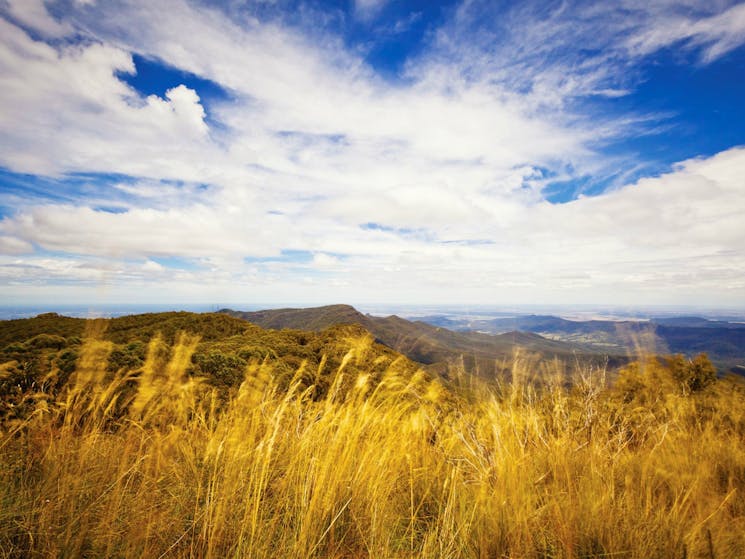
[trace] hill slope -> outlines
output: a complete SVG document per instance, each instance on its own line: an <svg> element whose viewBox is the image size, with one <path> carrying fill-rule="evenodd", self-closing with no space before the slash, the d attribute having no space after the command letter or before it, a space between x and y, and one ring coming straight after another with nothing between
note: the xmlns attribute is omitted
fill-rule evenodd
<svg viewBox="0 0 745 559"><path fill-rule="evenodd" d="M510 332L498 335L492 335L475 332L457 332L423 322L406 320L397 316L377 317L363 314L348 305L332 305L314 308L296 309L291 308L250 312L223 309L219 312L248 321L261 327L278 329L287 328L315 331L334 325L345 324L357 324L372 333L379 342L402 353L411 359L442 371L446 370L448 364L462 365L466 371L488 376L503 372L505 365L511 363L515 349L520 349L539 354L544 358L571 361L577 358L597 362L604 362L605 356L600 352L581 345L552 340L527 332ZM625 361L625 357L615 356L610 359L612 364L619 364Z"/></svg>
<svg viewBox="0 0 745 559"><path fill-rule="evenodd" d="M188 375L199 378L225 395L241 383L250 364L267 364L285 385L299 373L307 386L313 385L318 397L329 386L331 375L342 368L354 378L358 361L365 361L365 374L381 374L395 363L395 369L403 374L413 374L421 367L386 346L374 343L371 335L359 325L337 325L311 332L296 330L268 330L234 317L213 313L168 312L126 316L112 319L87 319L66 317L50 313L27 319L0 321L0 418L9 415L21 417L24 412L21 403L23 391L31 388L53 393L63 387L79 364L86 340L94 339L102 341L102 360L106 365L108 375L113 376L119 371L139 371L151 353L151 343L158 335L164 341L162 349L167 357L169 346L177 345L182 332L199 339L186 369ZM357 359L350 361L347 356L351 346L355 348Z"/></svg>
<svg viewBox="0 0 745 559"><path fill-rule="evenodd" d="M117 557L213 559L225 557L380 558L463 559L478 557L745 557L745 465L745 383L736 378L717 380L707 359L649 361L626 368L610 386L608 376L580 370L575 383L487 383L466 375L463 383L436 379L388 348L372 343L372 336L359 325L334 326L317 333L294 330L266 330L226 315L168 313L109 320L71 320L52 315L21 322L0 323L0 334L7 343L0 352L19 356L0 363L0 543L2 557ZM288 384L282 367L300 358ZM142 350L147 350L144 363L126 363ZM60 388L54 382L67 372L70 381ZM385 325L416 328L394 318Z"/></svg>

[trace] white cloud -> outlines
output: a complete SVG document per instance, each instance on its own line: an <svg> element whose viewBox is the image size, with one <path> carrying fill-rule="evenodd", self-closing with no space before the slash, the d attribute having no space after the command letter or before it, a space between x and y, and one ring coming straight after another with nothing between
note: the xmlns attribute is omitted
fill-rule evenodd
<svg viewBox="0 0 745 559"><path fill-rule="evenodd" d="M628 44L634 53L645 55L678 43L687 43L689 48L702 48L702 61L709 63L745 43L745 4L736 4L719 13L701 18L695 18L677 13L668 13L653 22L629 39Z"/></svg>
<svg viewBox="0 0 745 559"><path fill-rule="evenodd" d="M324 253L316 253L313 258L313 265L318 267L322 269L325 268L333 268L339 265L341 262L338 258L332 255Z"/></svg>
<svg viewBox="0 0 745 559"><path fill-rule="evenodd" d="M686 302L688 297L705 295L710 302L733 302L745 296L745 231L740 224L745 207L745 189L740 178L745 172L745 148L728 150L710 158L683 162L671 173L632 184L601 196L582 198L563 205L517 203L500 219L491 219L487 210L467 216L451 214L449 220L431 219L440 225L419 229L397 229L386 226L363 228L353 220L345 221L311 204L288 215L230 214L231 197L218 197L212 206L194 206L176 210L131 210L121 215L62 206L37 208L2 223L1 233L51 250L72 253L84 251L117 269L116 259L166 255L189 258L200 264L186 275L190 282L234 286L233 297L246 296L256 287L271 300L286 299L293 281L312 278L308 294L322 301L345 295L374 297L389 288L423 303L446 287L453 300L513 301L549 300L558 296L570 301L616 300L625 296L636 302ZM49 268L50 278L106 277L107 284L131 277L105 268L77 268L66 260L31 258L38 270ZM286 248L314 253L311 262L284 260L244 263L243 255L277 256ZM136 270L138 281L151 286L160 281L163 270L156 263L148 260ZM400 211L415 215L429 204L421 195L398 200ZM339 292L330 282L345 283L348 291ZM174 297L188 288L175 286Z"/></svg>
<svg viewBox="0 0 745 559"><path fill-rule="evenodd" d="M708 12L676 39L655 36L651 20L632 28L611 8L595 7L577 18L559 10L540 20L534 12L517 9L506 23L528 34L495 45L493 33L477 32L469 43L463 41L483 12L483 5L467 2L440 33L433 51L411 62L407 83L388 84L334 38L302 36L298 30L256 21L233 22L221 13L178 0L155 3L135 0L85 5L58 24L90 37L77 45L43 43L0 18L0 107L0 165L17 172L54 176L72 173L122 173L138 180L94 187L66 204L24 202L0 222L0 277L9 285L24 281L69 292L75 282L102 283L119 295L135 289L168 297L262 297L266 300L286 299L305 281L307 300L358 300L362 297L426 301L443 296L482 302L567 298L610 300L625 292L629 297L683 300L694 293L729 300L745 297L745 239L738 218L745 210L740 177L745 174L745 154L738 148L711 158L684 162L672 173L558 206L543 201L541 190L549 173L567 179L609 164L592 150L594 144L638 126L643 117L590 119L566 108L583 95L623 96L632 84L618 79L616 70L635 57L683 38L713 54L740 41L736 23L729 24ZM230 99L208 105L185 84L169 89L163 97L142 96L116 76L134 71L133 51L211 80L229 91ZM574 39L605 53L580 64L567 53L568 22L575 20ZM167 268L155 261L162 256L186 260L190 266ZM281 251L309 252L311 261L294 262ZM594 23L608 20L608 35L595 38ZM34 292L15 285L14 295ZM655 13L674 13L660 4ZM624 9L655 11L630 4ZM630 31L636 42L623 42Z"/></svg>
<svg viewBox="0 0 745 559"><path fill-rule="evenodd" d="M60 21L51 16L47 9L45 0L5 0L7 4L8 14L20 23L49 38L59 38L70 34L73 30L72 26L68 23Z"/></svg>
<svg viewBox="0 0 745 559"><path fill-rule="evenodd" d="M141 268L143 272L152 273L162 273L165 269L165 267L158 263L152 260L147 259Z"/></svg>
<svg viewBox="0 0 745 559"><path fill-rule="evenodd" d="M470 0L459 4L454 17L436 33L434 48L424 52L423 57L409 62L409 72L414 76L443 71L444 66L469 81L497 81L511 91L518 91L520 99L539 111L554 108L568 109L589 95L622 96L644 78L636 65L641 59L667 47L676 47L679 55L692 53L703 63L709 63L745 43L745 3L729 1L676 0L597 2L578 1L553 3L534 1L516 3L508 9L501 3Z"/></svg>
<svg viewBox="0 0 745 559"><path fill-rule="evenodd" d="M51 251L119 257L135 257L143 255L167 256L172 254L190 257L202 257L212 255L270 255L279 250L270 233L261 231L249 210L233 216L227 215L226 208L194 205L181 209L158 210L147 208L132 209L124 213L114 213L83 207L47 205L34 207L12 219L3 221L1 230L21 239L36 239L39 245Z"/></svg>
<svg viewBox="0 0 745 559"><path fill-rule="evenodd" d="M33 251L33 247L29 242L12 236L0 236L0 254L4 254L11 255L29 253Z"/></svg>
<svg viewBox="0 0 745 559"><path fill-rule="evenodd" d="M212 156L219 165L220 154L209 141L202 107L195 93L183 86L168 91L165 100L154 96L142 98L115 76L117 72L131 72L135 70L130 54L118 48L95 43L56 48L32 39L18 28L0 18L0 73L3 77L3 86L0 90L0 103L4 108L0 115L0 164L17 172L52 175L68 172L99 172L177 178L200 175L196 157Z"/></svg>

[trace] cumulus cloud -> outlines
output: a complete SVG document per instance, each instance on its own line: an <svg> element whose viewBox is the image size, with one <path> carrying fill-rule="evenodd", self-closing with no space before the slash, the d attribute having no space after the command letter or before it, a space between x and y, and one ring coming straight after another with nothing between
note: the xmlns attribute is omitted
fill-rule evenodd
<svg viewBox="0 0 745 559"><path fill-rule="evenodd" d="M745 209L745 191L740 178L745 171L745 148L736 148L709 158L684 161L671 173L637 182L601 196L581 198L566 204L514 205L513 215L497 220L475 212L470 218L456 215L445 226L417 229L398 229L382 225L360 224L333 219L328 213L300 209L292 215L229 215L229 196L212 207L194 206L180 210L134 210L120 214L58 206L39 207L2 223L1 234L27 240L50 250L135 258L174 255L192 259L198 264L189 277L222 284L234 281L240 294L239 280L249 278L252 286L263 285L263 292L279 299L284 282L308 281L312 292L333 299L332 281L368 286L374 292L388 285L422 301L455 281L464 294L494 300L505 290L529 299L529 294L557 292L576 300L592 295L601 299L622 292L659 302L705 289L722 298L745 295L745 237L740 218ZM54 259L35 260L35 266L51 265L53 276L90 277L91 270L56 265ZM141 280L158 277L164 270L149 259L138 270ZM287 247L314 255L301 262L277 256ZM399 203L413 212L420 211L422 197L417 194ZM242 255L262 253L274 258L243 263ZM480 242L472 240L476 231L485 238Z"/></svg>
<svg viewBox="0 0 745 559"><path fill-rule="evenodd" d="M194 158L212 155L219 162L220 156L208 141L204 110L195 92L182 85L168 91L165 99L154 96L143 98L115 76L119 72L133 73L135 69L130 52L99 43L70 45L56 48L43 42L34 40L17 27L0 18L0 72L3 76L3 86L0 90L0 103L5 108L0 115L0 165L18 172L46 175L58 175L68 172L98 172L178 178L199 175Z"/></svg>
<svg viewBox="0 0 745 559"><path fill-rule="evenodd" d="M123 213L116 213L84 207L48 205L34 207L11 220L4 220L2 229L13 233L17 238L34 239L47 250L118 257L131 257L145 254L163 256L174 254L182 256L195 257L217 254L229 255L254 254L271 254L279 249L269 233L261 231L249 212L231 218L224 213L225 208L194 205L181 209L158 210L147 208L132 209ZM244 239L251 240L250 248Z"/></svg>
<svg viewBox="0 0 745 559"><path fill-rule="evenodd" d="M465 2L435 35L429 50L410 61L405 80L390 84L336 38L309 36L301 29L250 19L231 19L219 10L180 0L129 2L86 3L55 20L42 2L29 3L23 20L15 2L0 21L0 106L0 165L12 171L57 178L61 190L73 173L115 173L134 178L91 185L65 202L26 200L0 220L0 277L20 295L22 280L71 290L76 282L101 282L123 294L135 284L170 297L226 294L279 300L302 284L310 300L376 298L429 301L457 282L461 301L534 300L537 294L606 300L623 290L638 297L683 297L704 289L743 297L744 236L738 218L745 209L740 177L745 173L745 151L733 148L710 158L685 161L668 174L635 182L621 181L613 191L555 206L543 198L547 177L569 179L614 164L596 152L597 143L643 127L648 115L600 118L577 110L575 100L584 96L619 97L634 87L632 72L623 72L635 59L682 40L709 61L741 43L740 7L695 12L665 36L656 25L657 17L680 17L673 3L625 2L619 10L607 5L566 4L548 11L523 3L508 14L503 27L478 26L491 13L485 3ZM135 72L134 53L210 80L229 92L228 98L208 103L183 83L160 96L141 94L120 77ZM78 32L86 40L46 42L27 29L49 37ZM578 42L599 53L580 61L572 52ZM620 16L622 9L641 13L632 26ZM161 264L164 256L180 259L173 267ZM602 20L607 33L595 32Z"/></svg>
<svg viewBox="0 0 745 559"><path fill-rule="evenodd" d="M297 34L272 25L237 26L218 12L198 11L189 4L175 0L169 2L169 21L163 26L160 4L143 3L136 9L123 10L117 3L105 3L98 11L82 10L76 23L105 42L56 48L34 40L5 21L3 30L11 40L5 43L3 71L9 83L18 85L3 91L0 103L15 110L5 111L0 127L4 133L2 164L15 171L48 174L97 171L225 184L256 183L257 167L268 170L285 184L322 182L324 190L390 188L402 183L426 183L453 170L495 175L504 174L516 167L584 157L590 132L567 127L554 115L538 118L498 88L426 82L410 87L391 87L380 80L355 55L338 52L336 44L312 44ZM143 98L119 79L116 74L135 71L129 52L135 51L212 80L233 92L236 100L213 107L215 116L229 133L216 141L204 121L204 109L195 93L182 86L168 93L165 100L154 96ZM46 130L41 143L37 131Z"/></svg>

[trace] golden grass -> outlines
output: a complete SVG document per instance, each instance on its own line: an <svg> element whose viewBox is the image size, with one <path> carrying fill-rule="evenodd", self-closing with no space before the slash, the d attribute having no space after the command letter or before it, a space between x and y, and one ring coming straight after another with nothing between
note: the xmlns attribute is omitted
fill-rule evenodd
<svg viewBox="0 0 745 559"><path fill-rule="evenodd" d="M82 350L76 373L58 399L37 395L37 410L23 421L0 426L0 555L6 557L494 558L505 557L556 558L610 557L639 558L745 557L745 393L738 382L721 380L694 396L661 382L665 369L651 363L636 371L633 388L608 388L603 371L577 371L570 386L560 365L536 374L535 363L516 357L512 383L493 387L461 376L448 385L423 373L404 374L393 360L382 376L346 372L349 361L364 366L371 339L346 340L349 351L322 400L306 380L321 372L300 370L280 391L268 361L249 363L243 383L226 401L185 372L198 340L183 334L171 348L156 336L141 371L104 375L111 346L92 335ZM543 379L540 389L530 375Z"/></svg>

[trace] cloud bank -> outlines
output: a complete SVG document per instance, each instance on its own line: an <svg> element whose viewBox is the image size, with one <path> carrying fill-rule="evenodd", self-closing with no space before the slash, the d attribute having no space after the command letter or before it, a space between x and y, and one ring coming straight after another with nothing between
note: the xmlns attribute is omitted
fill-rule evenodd
<svg viewBox="0 0 745 559"><path fill-rule="evenodd" d="M0 195L0 278L8 297L30 300L65 296L85 299L95 289L114 299L263 300L449 302L547 302L686 303L694 299L720 304L745 303L745 230L738 221L745 210L745 150L735 146L716 155L684 161L663 175L625 182L617 169L633 162L602 153L602 145L657 125L653 114L599 114L586 100L624 97L635 86L634 65L640 59L672 47L691 53L697 64L709 64L745 43L744 6L625 2L615 9L592 4L520 5L499 25L489 4L465 1L428 39L428 48L409 59L399 80L384 78L338 37L246 13L231 13L181 0L127 2L76 3L6 2L0 22L0 165L11 173L47 178L65 194L64 202L30 189ZM142 93L125 80L136 72L135 55L210 81L227 93L216 101L201 97L197 87L180 82L159 95ZM595 196L575 196L560 205L547 200L547 185L588 175L617 176L610 188ZM378 12L384 3L360 2L357 11ZM592 53L578 55L577 42Z"/></svg>

